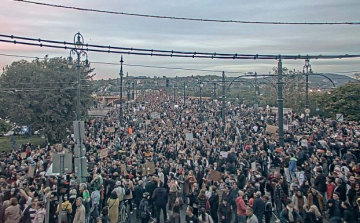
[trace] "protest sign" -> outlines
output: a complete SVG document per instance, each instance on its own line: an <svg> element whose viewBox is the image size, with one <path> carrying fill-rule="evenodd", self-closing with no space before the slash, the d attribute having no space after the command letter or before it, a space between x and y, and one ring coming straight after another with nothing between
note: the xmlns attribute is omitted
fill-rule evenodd
<svg viewBox="0 0 360 223"><path fill-rule="evenodd" d="M221 150L220 154L223 158L227 158L228 156L228 152L222 151Z"/></svg>
<svg viewBox="0 0 360 223"><path fill-rule="evenodd" d="M192 141L193 139L193 133L188 133L184 134L186 135L186 140Z"/></svg>
<svg viewBox="0 0 360 223"><path fill-rule="evenodd" d="M108 156L108 153L109 149L107 148L100 150L100 158L104 158Z"/></svg>
<svg viewBox="0 0 360 223"><path fill-rule="evenodd" d="M271 125L267 125L266 128L266 132L273 134L275 134L277 131L277 126Z"/></svg>
<svg viewBox="0 0 360 223"><path fill-rule="evenodd" d="M209 178L214 181L220 181L222 175L221 172L213 170L210 172Z"/></svg>
<svg viewBox="0 0 360 223"><path fill-rule="evenodd" d="M21 152L21 158L24 159L27 157L27 153L23 152L22 154Z"/></svg>
<svg viewBox="0 0 360 223"><path fill-rule="evenodd" d="M35 173L35 167L30 165L28 171L28 176L29 178L33 178Z"/></svg>
<svg viewBox="0 0 360 223"><path fill-rule="evenodd" d="M155 164L152 162L148 162L144 164L146 165L145 166L147 173L148 173L152 175L153 174L155 174Z"/></svg>

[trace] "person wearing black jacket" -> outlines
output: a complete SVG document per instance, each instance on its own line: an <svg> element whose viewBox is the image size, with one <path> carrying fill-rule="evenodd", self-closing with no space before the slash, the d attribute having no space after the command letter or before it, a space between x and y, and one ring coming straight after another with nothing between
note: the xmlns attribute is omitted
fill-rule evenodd
<svg viewBox="0 0 360 223"><path fill-rule="evenodd" d="M336 192L334 192L333 197L333 198L328 201L328 205L329 211L330 219L332 223L341 223L342 221L341 219L342 215L341 202L339 198L340 195Z"/></svg>
<svg viewBox="0 0 360 223"><path fill-rule="evenodd" d="M243 190L243 189L245 186L246 182L246 178L242 170L240 169L238 169L237 183L238 185L239 190Z"/></svg>
<svg viewBox="0 0 360 223"><path fill-rule="evenodd" d="M140 203L143 197L143 195L145 191L143 187L142 186L142 181L140 180L136 186L134 190L133 197L133 201L136 206L136 219L140 219L139 210Z"/></svg>
<svg viewBox="0 0 360 223"><path fill-rule="evenodd" d="M213 185L212 190L212 194L210 198L209 197L210 209L210 214L214 222L214 223L218 223L218 215L217 213L219 205L219 197L215 187Z"/></svg>
<svg viewBox="0 0 360 223"><path fill-rule="evenodd" d="M335 187L334 192L337 192L340 196L340 200L342 201L346 201L346 190L347 192L346 184L341 180L343 179L337 178L336 177L335 182L336 186Z"/></svg>
<svg viewBox="0 0 360 223"><path fill-rule="evenodd" d="M230 223L231 221L232 216L231 207L228 203L226 199L223 199L222 202L219 207L218 212L220 218L220 222L223 223Z"/></svg>
<svg viewBox="0 0 360 223"><path fill-rule="evenodd" d="M153 194L152 197L153 203L156 208L156 215L157 223L160 223L160 219L161 209L163 212L164 222L166 222L167 218L166 205L168 201L168 195L166 190L163 186L163 182L159 182L159 187L155 189Z"/></svg>
<svg viewBox="0 0 360 223"><path fill-rule="evenodd" d="M318 174L315 179L314 184L316 188L324 198L326 194L325 194L327 190L326 181L326 176L323 172L321 168L320 168L318 169L317 170Z"/></svg>
<svg viewBox="0 0 360 223"><path fill-rule="evenodd" d="M152 197L153 193L157 187L157 182L156 182L154 177L152 177L151 181L148 182L145 186L145 192L148 192L150 196L150 199L148 201L152 209L151 211L152 215L152 217L155 217L154 205L152 205L153 201Z"/></svg>
<svg viewBox="0 0 360 223"><path fill-rule="evenodd" d="M263 217L265 209L265 204L261 198L261 191L260 193L259 191L255 193L255 198L253 202L253 213L257 218L260 221L258 222L262 222Z"/></svg>
<svg viewBox="0 0 360 223"><path fill-rule="evenodd" d="M200 190L197 183L194 183L193 185L193 189L189 194L189 200L190 200L189 204L193 209L193 213L197 218L198 216L198 196L200 192Z"/></svg>

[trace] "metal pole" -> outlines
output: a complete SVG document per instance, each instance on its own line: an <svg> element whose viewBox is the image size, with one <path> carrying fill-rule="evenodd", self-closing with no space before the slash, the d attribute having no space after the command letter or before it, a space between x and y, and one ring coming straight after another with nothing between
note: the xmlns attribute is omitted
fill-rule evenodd
<svg viewBox="0 0 360 223"><path fill-rule="evenodd" d="M213 83L213 100L217 99L216 98L216 83Z"/></svg>
<svg viewBox="0 0 360 223"><path fill-rule="evenodd" d="M77 68L78 72L77 81L78 81L77 86L77 109L76 107L77 115L77 121L80 121L81 120L80 107L80 102L81 104L80 99L80 52L77 52Z"/></svg>
<svg viewBox="0 0 360 223"><path fill-rule="evenodd" d="M135 84L136 83L132 82L132 99L135 100Z"/></svg>
<svg viewBox="0 0 360 223"><path fill-rule="evenodd" d="M308 122L309 115L308 111L309 107L309 99L308 95L309 89L309 67L310 67L309 63L309 59L306 59L305 62L305 64L303 68L303 71L304 73L306 69L306 74L305 72L306 77L305 94L305 111L306 115L305 117L305 121Z"/></svg>
<svg viewBox="0 0 360 223"><path fill-rule="evenodd" d="M283 122L283 84L282 80L283 76L282 71L282 63L281 56L279 56L278 65L278 114L279 132L279 145L283 147L284 147L284 139Z"/></svg>
<svg viewBox="0 0 360 223"><path fill-rule="evenodd" d="M127 78L126 76L127 82L127 110L128 110L130 98L130 85L128 73L127 71Z"/></svg>
<svg viewBox="0 0 360 223"><path fill-rule="evenodd" d="M120 74L120 104L119 119L120 127L124 126L123 125L123 106L122 101L123 85L122 87L123 79L123 70L122 66L124 61L123 62L123 58L121 55L121 61L120 59L121 66L119 76Z"/></svg>
<svg viewBox="0 0 360 223"><path fill-rule="evenodd" d="M184 93L183 98L184 96L183 100L184 106L186 102L186 83L184 83Z"/></svg>
<svg viewBox="0 0 360 223"><path fill-rule="evenodd" d="M173 90L174 98L173 101L175 105L176 102L176 95L175 88L175 84L173 84Z"/></svg>
<svg viewBox="0 0 360 223"><path fill-rule="evenodd" d="M258 89L258 83L257 76L257 72L255 72L255 80L254 78L255 86L255 104L259 105L258 104L258 92L259 94ZM257 110L257 107L256 108Z"/></svg>
<svg viewBox="0 0 360 223"><path fill-rule="evenodd" d="M225 130L225 105L226 107L225 102L225 96L226 98L225 91L225 73L223 70L222 77L222 118L223 126L223 130Z"/></svg>

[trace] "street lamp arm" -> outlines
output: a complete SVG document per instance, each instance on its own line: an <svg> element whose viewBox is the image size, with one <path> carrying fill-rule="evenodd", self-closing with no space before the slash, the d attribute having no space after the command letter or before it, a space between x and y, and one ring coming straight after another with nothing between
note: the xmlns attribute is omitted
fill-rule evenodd
<svg viewBox="0 0 360 223"><path fill-rule="evenodd" d="M311 73L311 75L321 76L329 80L332 84L335 89L336 86L332 79L327 76L323 74L317 73Z"/></svg>
<svg viewBox="0 0 360 223"><path fill-rule="evenodd" d="M254 75L244 74L246 75L241 75L232 80L228 86L228 90L229 90L232 84L238 79L242 77L250 76L255 77L255 76L260 77L267 77L276 76L278 75L273 75L269 74L265 75Z"/></svg>

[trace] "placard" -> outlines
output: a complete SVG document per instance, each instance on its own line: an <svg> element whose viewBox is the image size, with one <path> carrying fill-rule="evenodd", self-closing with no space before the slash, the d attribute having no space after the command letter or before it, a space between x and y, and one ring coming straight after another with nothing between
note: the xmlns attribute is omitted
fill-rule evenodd
<svg viewBox="0 0 360 223"><path fill-rule="evenodd" d="M150 125L151 123L151 121L150 120L146 120L145 123L145 124Z"/></svg>
<svg viewBox="0 0 360 223"><path fill-rule="evenodd" d="M35 167L30 165L28 171L28 177L30 178L34 178L35 171Z"/></svg>
<svg viewBox="0 0 360 223"><path fill-rule="evenodd" d="M108 153L109 149L107 148L100 150L100 158L104 158L108 156Z"/></svg>
<svg viewBox="0 0 360 223"><path fill-rule="evenodd" d="M192 141L193 139L193 133L188 133L184 134L186 135L186 140Z"/></svg>
<svg viewBox="0 0 360 223"><path fill-rule="evenodd" d="M145 166L147 173L151 174L149 175L155 174L155 164L152 162L147 162L145 165Z"/></svg>
<svg viewBox="0 0 360 223"><path fill-rule="evenodd" d="M222 151L221 150L220 154L223 158L227 158L228 156L228 152Z"/></svg>
<svg viewBox="0 0 360 223"><path fill-rule="evenodd" d="M108 127L107 130L107 132L111 133L115 132L115 128L113 127Z"/></svg>
<svg viewBox="0 0 360 223"><path fill-rule="evenodd" d="M21 159L25 159L27 157L27 153L23 152L22 154L21 152Z"/></svg>
<svg viewBox="0 0 360 223"><path fill-rule="evenodd" d="M266 132L273 134L275 134L277 131L277 126L271 125L267 125L266 128Z"/></svg>
<svg viewBox="0 0 360 223"><path fill-rule="evenodd" d="M209 178L214 181L220 181L222 176L221 172L213 170L210 172Z"/></svg>
<svg viewBox="0 0 360 223"><path fill-rule="evenodd" d="M159 119L160 118L160 114L157 112L152 112L150 115L151 118L154 119Z"/></svg>
<svg viewBox="0 0 360 223"><path fill-rule="evenodd" d="M155 125L154 127L157 132L161 130L160 129L158 125Z"/></svg>

